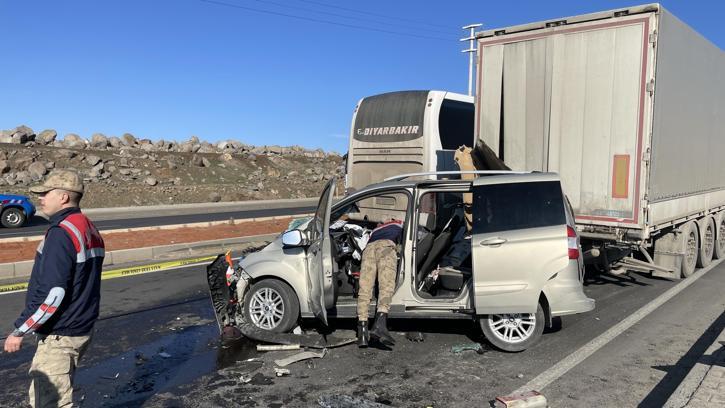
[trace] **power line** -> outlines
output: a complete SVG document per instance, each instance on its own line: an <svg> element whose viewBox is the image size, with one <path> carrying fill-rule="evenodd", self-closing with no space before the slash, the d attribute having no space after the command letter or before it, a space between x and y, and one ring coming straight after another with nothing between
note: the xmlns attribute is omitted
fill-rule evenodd
<svg viewBox="0 0 725 408"><path fill-rule="evenodd" d="M260 3L273 5L285 8L294 9L302 11L343 18L346 19L351 19L359 21L367 21L376 24L387 25L391 23L385 21L361 17L357 16L353 16L337 13L326 11L317 10L312 8L296 6L269 0L250 0ZM406 28L420 30L420 24L427 24L425 23L421 23L417 26L402 24L396 21L395 26L399 28ZM453 34L453 32L430 29L426 29L427 32L432 32L442 34ZM399 20L397 17L385 17L388 19Z"/></svg>
<svg viewBox="0 0 725 408"><path fill-rule="evenodd" d="M336 22L332 21L290 14L255 8L213 0L199 0L202 2L214 4L234 8L241 9L258 13L267 14L286 17L301 20L314 22L338 26L363 30L372 31L396 35L413 37L447 42L452 40L445 38L399 32L376 28Z"/></svg>
<svg viewBox="0 0 725 408"><path fill-rule="evenodd" d="M424 22L411 19L390 16L378 13L375 13L367 11L348 8L340 6L328 4L327 3L313 0L297 0L297 1L314 4L320 5L326 7L348 11L363 14L390 19L398 21L404 21L418 24L422 24L434 27L444 28L448 29L449 27L442 25ZM447 32L448 33L453 34L452 30Z"/></svg>

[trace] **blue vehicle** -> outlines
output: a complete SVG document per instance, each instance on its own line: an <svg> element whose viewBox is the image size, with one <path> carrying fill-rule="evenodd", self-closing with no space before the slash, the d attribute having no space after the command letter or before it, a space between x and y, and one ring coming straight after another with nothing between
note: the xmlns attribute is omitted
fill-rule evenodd
<svg viewBox="0 0 725 408"><path fill-rule="evenodd" d="M17 195L12 195L0 194L0 223L7 228L15 228L23 226L26 222L28 220L32 218L36 211L35 207L27 196Z"/></svg>

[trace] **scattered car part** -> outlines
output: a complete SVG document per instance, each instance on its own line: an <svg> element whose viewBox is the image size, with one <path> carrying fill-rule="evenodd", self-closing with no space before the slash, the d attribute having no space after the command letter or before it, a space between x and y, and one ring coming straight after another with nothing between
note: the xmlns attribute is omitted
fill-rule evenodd
<svg viewBox="0 0 725 408"><path fill-rule="evenodd" d="M451 347L451 351L455 354L459 354L466 350L474 351L479 354L483 354L485 351L480 343L467 343L469 344L464 344L456 345Z"/></svg>
<svg viewBox="0 0 725 408"><path fill-rule="evenodd" d="M497 397L493 405L495 408L544 408L548 407L546 398L542 394L537 391L529 391L519 394L514 394L501 397Z"/></svg>
<svg viewBox="0 0 725 408"><path fill-rule="evenodd" d="M289 369L275 367L274 369L277 377L280 377L288 375L291 373Z"/></svg>
<svg viewBox="0 0 725 408"><path fill-rule="evenodd" d="M275 364L281 367L284 367L293 363L314 358L323 358L327 352L326 348L319 352L315 352L309 351L296 354L283 359L275 360Z"/></svg>
<svg viewBox="0 0 725 408"><path fill-rule="evenodd" d="M299 344L295 344L283 345L276 344L274 345L257 345L256 347L257 351L279 351L292 350L296 350L300 349L300 345Z"/></svg>

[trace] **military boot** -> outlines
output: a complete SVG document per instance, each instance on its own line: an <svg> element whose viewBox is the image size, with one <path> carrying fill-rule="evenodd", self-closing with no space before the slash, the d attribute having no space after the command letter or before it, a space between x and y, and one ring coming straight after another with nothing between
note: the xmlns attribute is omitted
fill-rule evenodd
<svg viewBox="0 0 725 408"><path fill-rule="evenodd" d="M370 334L368 328L367 321L358 321L357 343L359 348L364 348L368 347L369 338Z"/></svg>
<svg viewBox="0 0 725 408"><path fill-rule="evenodd" d="M387 313L378 312L374 323L373 328L370 332L370 338L380 342L384 345L389 347L395 345L395 341L388 331L387 326Z"/></svg>

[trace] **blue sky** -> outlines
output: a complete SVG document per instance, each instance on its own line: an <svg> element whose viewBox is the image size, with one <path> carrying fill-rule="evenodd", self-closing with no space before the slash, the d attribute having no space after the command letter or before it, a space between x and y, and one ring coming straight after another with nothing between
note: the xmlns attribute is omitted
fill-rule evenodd
<svg viewBox="0 0 725 408"><path fill-rule="evenodd" d="M460 51L465 46L456 39L465 36L460 26L480 22L492 28L633 5L632 1L437 1L233 0L0 1L3 25L0 43L0 130L26 124L38 132L46 128L56 129L61 136L70 132L89 138L95 131L114 136L128 131L138 137L182 141L194 135L209 141L232 139L255 145L273 144L301 146L346 152L352 110L359 97L383 92L406 89L438 89L466 93L468 60ZM720 47L725 48L725 2L663 1L665 7Z"/></svg>

